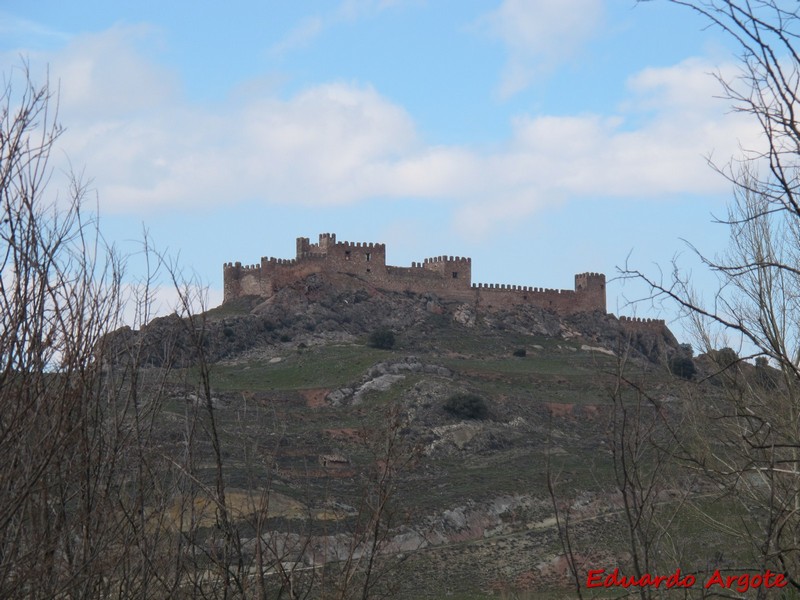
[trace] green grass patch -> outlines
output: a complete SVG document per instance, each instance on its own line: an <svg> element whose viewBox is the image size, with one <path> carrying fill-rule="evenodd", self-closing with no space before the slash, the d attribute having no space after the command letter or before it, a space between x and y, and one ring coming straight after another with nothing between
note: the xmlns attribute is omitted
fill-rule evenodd
<svg viewBox="0 0 800 600"><path fill-rule="evenodd" d="M581 375L596 377L599 371L611 369L616 363L616 358L585 351L572 351L566 350L561 353L553 354L548 353L539 355L533 354L521 359L514 356L460 359L447 358L441 361L444 365L458 372L465 373L482 373L512 375L558 375L568 377L573 377Z"/></svg>
<svg viewBox="0 0 800 600"><path fill-rule="evenodd" d="M390 358L393 353L357 345L335 345L287 352L280 362L270 363L263 360L234 365L215 365L211 372L211 382L214 389L222 391L259 391L304 389L322 387L340 387L357 381L371 365Z"/></svg>
<svg viewBox="0 0 800 600"><path fill-rule="evenodd" d="M494 356L499 357L513 357L513 351L524 347L530 354L540 351L537 347L549 352L556 348L560 341L542 337L508 332L500 332L482 329L467 330L453 327L449 320L443 325L437 326L438 321L430 318L428 324L435 324L423 341L417 343L419 349L433 353L440 354L448 352L469 356L486 357Z"/></svg>

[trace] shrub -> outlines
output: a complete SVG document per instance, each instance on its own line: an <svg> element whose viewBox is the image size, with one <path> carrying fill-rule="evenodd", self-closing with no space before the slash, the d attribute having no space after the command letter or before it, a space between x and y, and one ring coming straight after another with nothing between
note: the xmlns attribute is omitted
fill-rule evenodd
<svg viewBox="0 0 800 600"><path fill-rule="evenodd" d="M519 349L515 349L513 352L513 356L518 357L525 357L527 353L525 348L520 348Z"/></svg>
<svg viewBox="0 0 800 600"><path fill-rule="evenodd" d="M771 390L775 389L778 385L779 381L779 372L769 366L769 361L766 357L762 356L755 359L755 380L757 384L766 389Z"/></svg>
<svg viewBox="0 0 800 600"><path fill-rule="evenodd" d="M290 342L292 338L287 334L282 334L279 339L280 339L281 342Z"/></svg>
<svg viewBox="0 0 800 600"><path fill-rule="evenodd" d="M452 395L445 403L443 408L454 416L467 419L484 419L489 411L486 403L483 398L475 394L465 393Z"/></svg>
<svg viewBox="0 0 800 600"><path fill-rule="evenodd" d="M676 376L689 380L696 374L696 367L691 357L683 355L672 357L669 364L670 370Z"/></svg>
<svg viewBox="0 0 800 600"><path fill-rule="evenodd" d="M387 328L381 328L372 332L369 337L368 345L372 347L385 350L389 350L393 348L395 344L395 336L394 332Z"/></svg>
<svg viewBox="0 0 800 600"><path fill-rule="evenodd" d="M733 365L738 362L739 358L736 352L731 347L725 347L715 353L714 357L719 366L724 369Z"/></svg>

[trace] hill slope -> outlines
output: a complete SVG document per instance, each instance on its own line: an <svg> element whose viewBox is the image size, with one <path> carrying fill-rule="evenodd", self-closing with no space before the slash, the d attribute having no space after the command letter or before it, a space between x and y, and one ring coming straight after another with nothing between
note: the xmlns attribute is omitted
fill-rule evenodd
<svg viewBox="0 0 800 600"><path fill-rule="evenodd" d="M570 499L577 541L591 540L592 560L611 565L624 551L608 436L617 373L624 363L630 376L649 381L667 397L673 382L661 365L678 347L670 332L630 334L612 315L586 314L564 319L535 307L488 313L428 295L389 293L367 287L342 291L336 282L315 275L267 300L243 298L208 312L191 327L177 316L157 319L141 331L119 330L109 342L119 356L135 347L146 365L176 367L169 378L170 397L160 422L165 448L181 451L182 417L190 410L212 409L229 501L234 504L246 560L259 553L257 539L285 550L284 559L298 569L346 563L367 515L374 515L375 499L383 499L378 550L391 564L394 592L404 597L435 597L450 593L476 598L493 590L558 590L568 586L547 476L557 480L557 501ZM215 477L213 444L200 443L201 479L211 484ZM382 327L393 331L397 340L389 350L369 346L370 334ZM204 398L203 370L196 365L200 354L209 367L210 398Z"/></svg>

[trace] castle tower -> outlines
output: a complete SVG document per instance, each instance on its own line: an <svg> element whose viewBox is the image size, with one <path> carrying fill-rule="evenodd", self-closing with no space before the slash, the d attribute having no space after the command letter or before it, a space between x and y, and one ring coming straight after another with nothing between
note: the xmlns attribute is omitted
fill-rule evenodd
<svg viewBox="0 0 800 600"><path fill-rule="evenodd" d="M296 240L296 258L299 259L306 254L311 252L311 248L310 239L306 237L298 237Z"/></svg>
<svg viewBox="0 0 800 600"><path fill-rule="evenodd" d="M319 235L319 248L321 253L327 254L329 250L336 245L336 233L324 233Z"/></svg>
<svg viewBox="0 0 800 600"><path fill-rule="evenodd" d="M575 289L576 293L579 297L578 303L583 310L590 311L598 310L606 313L606 291L605 287L606 281L604 274L596 273L583 273L575 275Z"/></svg>
<svg viewBox="0 0 800 600"><path fill-rule="evenodd" d="M439 256L425 259L422 265L424 269L438 273L443 280L448 282L448 287L452 289L469 289L471 286L471 259L466 257L455 256Z"/></svg>
<svg viewBox="0 0 800 600"><path fill-rule="evenodd" d="M242 295L241 278L241 273L242 267L241 262L234 263L225 263L223 266L223 280L224 290L223 303L236 298Z"/></svg>

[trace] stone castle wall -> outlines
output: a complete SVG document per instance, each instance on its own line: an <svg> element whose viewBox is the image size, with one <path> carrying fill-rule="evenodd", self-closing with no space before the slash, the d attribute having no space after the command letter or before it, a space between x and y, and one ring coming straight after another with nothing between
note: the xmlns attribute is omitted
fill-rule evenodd
<svg viewBox="0 0 800 600"><path fill-rule="evenodd" d="M332 232L319 235L319 241L312 244L308 238L297 238L296 259L262 258L260 264L243 266L240 262L224 264L224 302L245 295L271 296L277 291L314 273L345 274L381 289L422 294L432 292L444 298L466 302L489 309L509 308L526 304L546 309L562 315L596 311L606 312L605 275L597 273L576 274L574 290L564 290L500 284L472 284L471 259L457 256L439 256L412 263L410 267L387 266L385 244L340 242Z"/></svg>
<svg viewBox="0 0 800 600"><path fill-rule="evenodd" d="M666 326L665 320L655 319L620 316L619 321L623 327L623 328L638 331L647 331L653 333L660 333Z"/></svg>
<svg viewBox="0 0 800 600"><path fill-rule="evenodd" d="M571 290L556 289L498 284L473 284L472 288L475 292L478 304L487 308L508 308L527 303L562 314L572 314L580 312L606 311L605 275L597 273L585 273L575 275L575 288Z"/></svg>

